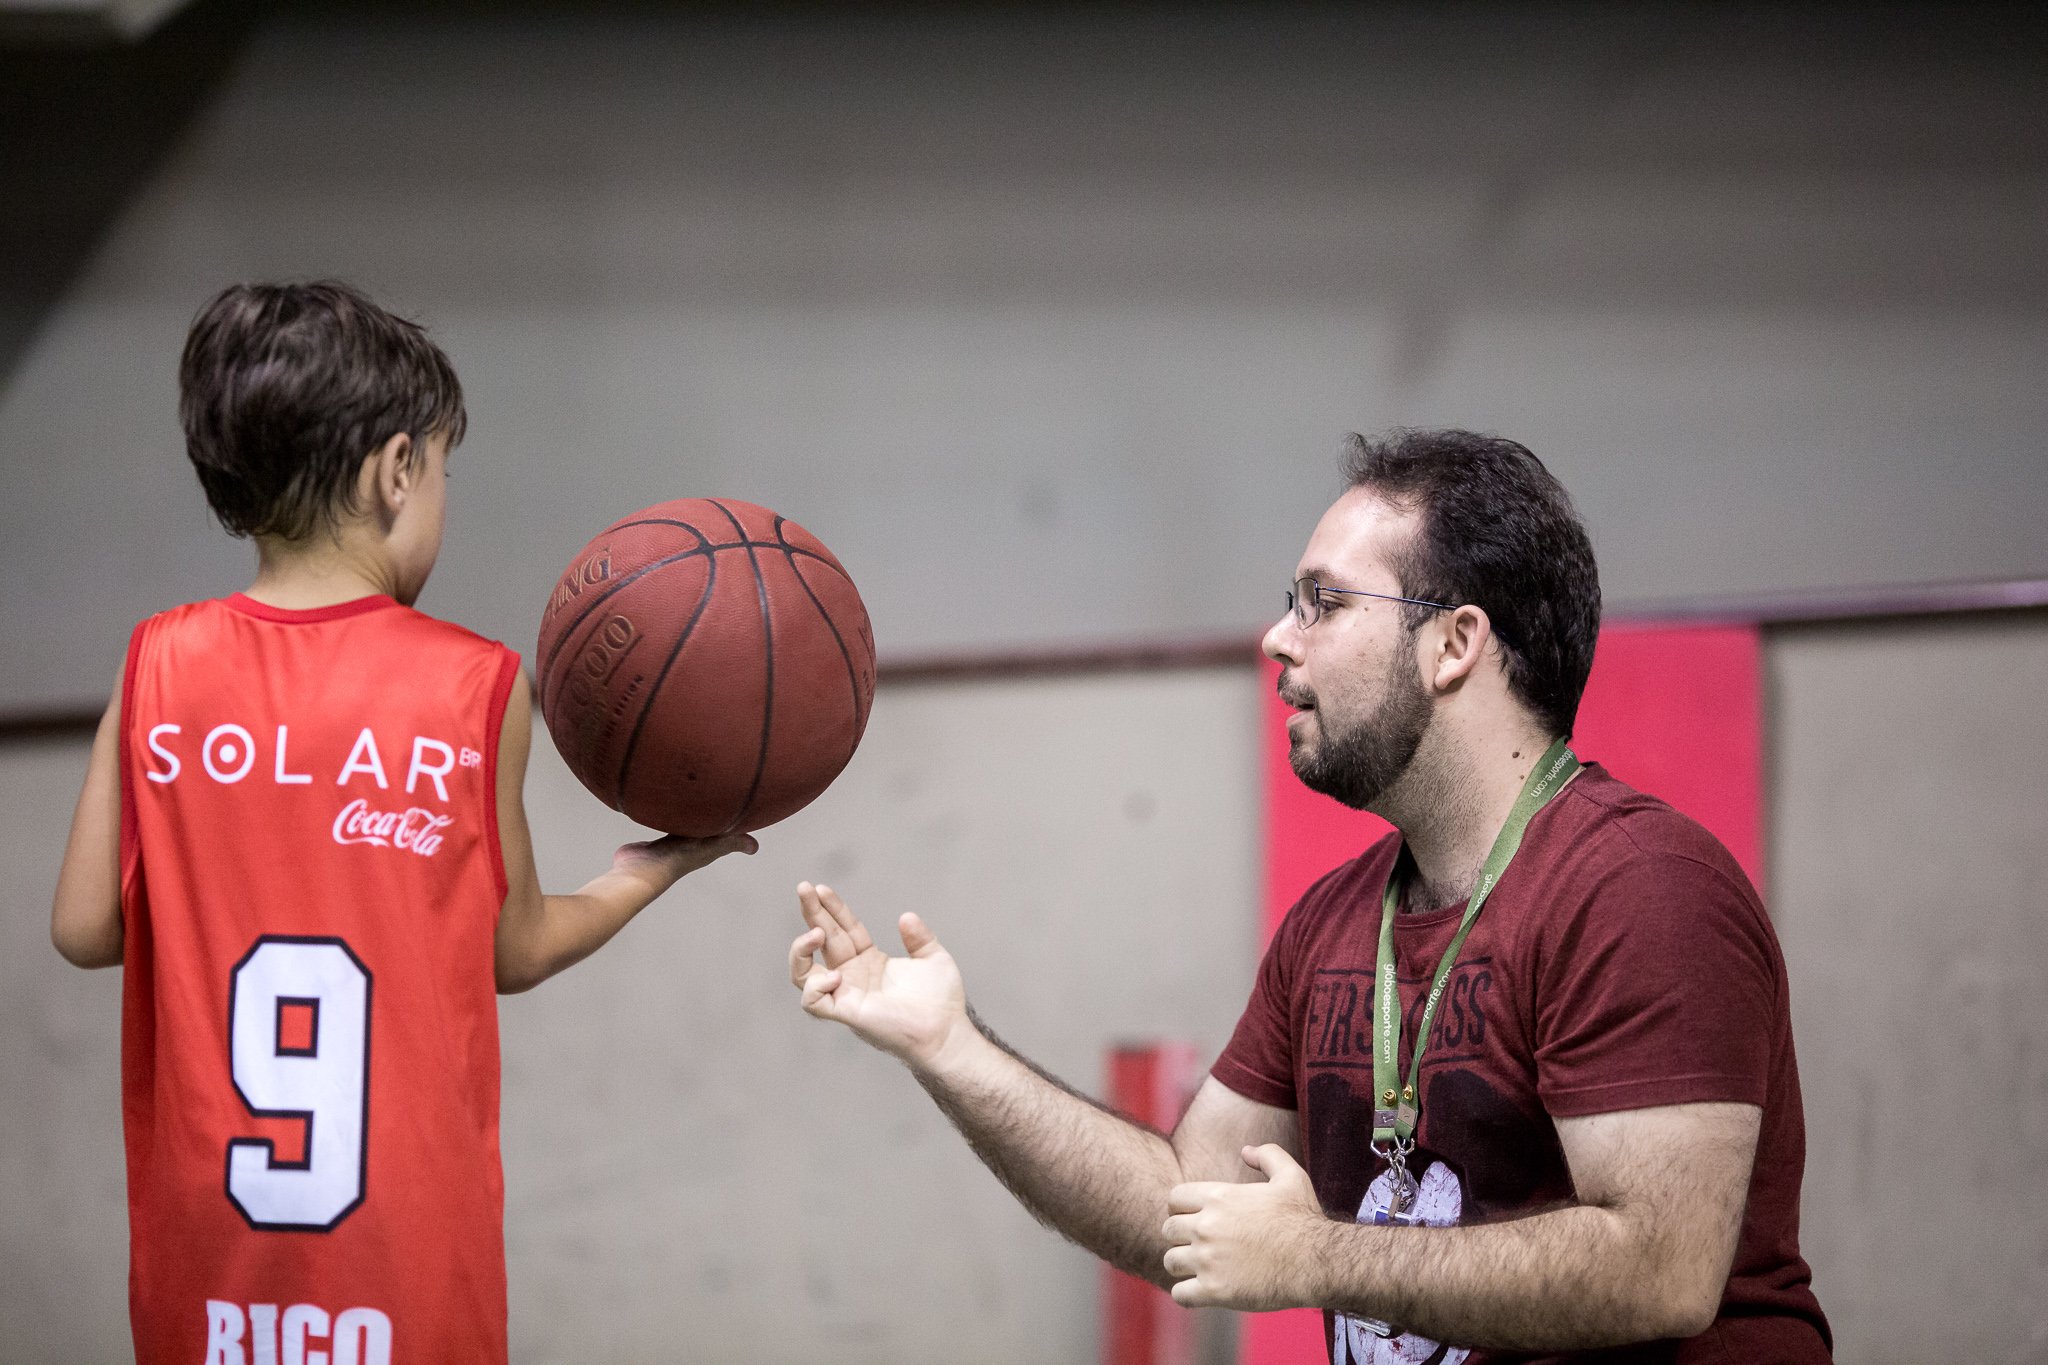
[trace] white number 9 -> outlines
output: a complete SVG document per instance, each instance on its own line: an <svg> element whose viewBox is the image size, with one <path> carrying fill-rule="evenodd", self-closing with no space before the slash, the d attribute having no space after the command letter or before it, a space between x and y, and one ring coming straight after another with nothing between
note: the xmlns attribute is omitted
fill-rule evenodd
<svg viewBox="0 0 2048 1365"><path fill-rule="evenodd" d="M271 1139L236 1138L227 1147L227 1196L256 1229L330 1231L361 1203L365 1191L371 974L338 938L264 936L235 968L231 979L230 1034L232 1078L243 1103L257 1117L302 1120L305 1125L304 1154L298 1162L278 1161ZM286 1042L286 1008L298 1011L293 1032L305 1034L304 1042Z"/></svg>

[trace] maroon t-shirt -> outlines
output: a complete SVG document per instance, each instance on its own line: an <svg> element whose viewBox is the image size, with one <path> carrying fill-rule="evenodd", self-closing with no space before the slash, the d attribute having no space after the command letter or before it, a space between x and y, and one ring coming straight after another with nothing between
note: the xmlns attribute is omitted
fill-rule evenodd
<svg viewBox="0 0 2048 1365"><path fill-rule="evenodd" d="M1531 822L1521 848L1467 940L1438 1009L1417 1087L1423 1103L1410 1171L1420 1179L1419 1213L1436 1225L1504 1220L1567 1204L1575 1192L1552 1119L1685 1102L1738 1102L1762 1106L1761 1128L1739 1246L1717 1321L1694 1339L1553 1358L1443 1347L1411 1336L1383 1342L1343 1316L1325 1315L1332 1361L1485 1365L1531 1359L1618 1362L1822 1362L1830 1359L1830 1334L1796 1243L1805 1136L1781 949L1757 895L1730 854L1697 823L1590 765ZM1267 950L1248 1006L1212 1074L1237 1094L1297 1113L1304 1158L1322 1204L1333 1216L1357 1217L1385 1198L1384 1164L1371 1151L1373 981L1383 890L1401 847L1393 835L1318 881L1291 910ZM1399 1058L1405 1072L1425 994L1465 907L1399 916L1395 936L1404 1019Z"/></svg>

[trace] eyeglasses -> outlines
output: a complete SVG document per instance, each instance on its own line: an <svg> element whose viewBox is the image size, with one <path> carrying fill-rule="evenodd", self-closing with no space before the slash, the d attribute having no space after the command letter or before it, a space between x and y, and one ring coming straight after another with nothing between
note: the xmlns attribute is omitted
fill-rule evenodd
<svg viewBox="0 0 2048 1365"><path fill-rule="evenodd" d="M1291 591L1286 593L1287 605L1299 628L1305 630L1313 626L1322 614L1321 593L1334 593L1421 605L1441 610L1455 610L1454 605L1393 595L1321 586L1313 577L1304 577L1295 582Z"/></svg>

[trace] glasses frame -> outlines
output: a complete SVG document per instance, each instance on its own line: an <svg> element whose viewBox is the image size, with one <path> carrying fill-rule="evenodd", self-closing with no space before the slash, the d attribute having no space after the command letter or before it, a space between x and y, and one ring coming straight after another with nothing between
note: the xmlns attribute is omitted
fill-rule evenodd
<svg viewBox="0 0 2048 1365"><path fill-rule="evenodd" d="M1295 580L1293 587L1285 595L1288 610L1300 630L1307 630L1319 621L1323 610L1319 597L1320 593L1334 593L1425 606L1440 610L1457 610L1456 605L1402 596L1324 586L1311 576Z"/></svg>

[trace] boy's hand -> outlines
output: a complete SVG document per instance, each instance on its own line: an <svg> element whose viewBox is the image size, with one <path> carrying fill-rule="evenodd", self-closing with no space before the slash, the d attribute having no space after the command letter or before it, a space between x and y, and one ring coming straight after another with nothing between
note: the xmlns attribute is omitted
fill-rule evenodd
<svg viewBox="0 0 2048 1365"><path fill-rule="evenodd" d="M639 911L670 888L678 879L731 852L753 853L758 845L750 835L739 834L699 840L674 836L623 845L615 852L611 869L569 896L542 896L531 873L500 913L496 939L496 981L503 994L526 990L589 955L619 931Z"/></svg>
<svg viewBox="0 0 2048 1365"><path fill-rule="evenodd" d="M752 854L758 850L758 842L749 834L733 834L700 839L671 835L650 841L624 844L615 852L612 871L646 882L655 887L655 895L665 890L682 877L734 852Z"/></svg>

